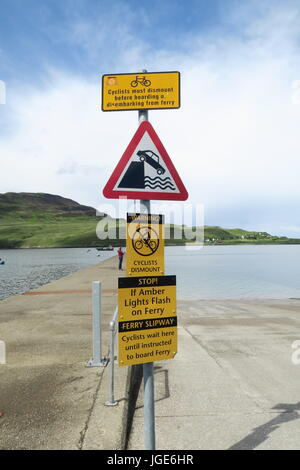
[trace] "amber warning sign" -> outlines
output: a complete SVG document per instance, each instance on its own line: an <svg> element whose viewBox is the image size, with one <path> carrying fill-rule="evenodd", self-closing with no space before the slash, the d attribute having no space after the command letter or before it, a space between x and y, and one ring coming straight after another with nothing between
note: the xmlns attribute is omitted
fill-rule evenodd
<svg viewBox="0 0 300 470"><path fill-rule="evenodd" d="M131 365L170 359L174 357L177 352L177 327L176 304L176 276L150 276L148 277L141 277L119 278L118 305L118 328L119 366Z"/></svg>
<svg viewBox="0 0 300 470"><path fill-rule="evenodd" d="M164 229L163 216L158 214L144 214L134 213L132 214L127 214L126 257L127 255L126 266L127 276L143 276L164 275Z"/></svg>
<svg viewBox="0 0 300 470"><path fill-rule="evenodd" d="M180 72L153 72L151 73L140 73L103 75L102 80L102 111L122 111L146 109L172 109L180 107Z"/></svg>

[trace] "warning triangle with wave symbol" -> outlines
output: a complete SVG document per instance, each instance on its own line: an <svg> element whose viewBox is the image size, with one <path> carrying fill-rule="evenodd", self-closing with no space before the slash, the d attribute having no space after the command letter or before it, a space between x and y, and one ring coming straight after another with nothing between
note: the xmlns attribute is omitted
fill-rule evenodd
<svg viewBox="0 0 300 470"><path fill-rule="evenodd" d="M126 197L130 199L159 200L185 200L189 197L186 189L161 141L155 131L152 125L147 121L143 121L139 126L136 132L103 190L103 193L106 198L113 198Z"/></svg>

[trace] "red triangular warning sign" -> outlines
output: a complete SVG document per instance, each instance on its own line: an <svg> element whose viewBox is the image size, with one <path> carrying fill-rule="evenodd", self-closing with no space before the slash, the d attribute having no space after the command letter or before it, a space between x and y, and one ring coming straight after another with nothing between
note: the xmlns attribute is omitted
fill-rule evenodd
<svg viewBox="0 0 300 470"><path fill-rule="evenodd" d="M144 121L140 125L115 169L104 188L103 193L106 198L113 198L117 199L122 196L131 199L158 200L185 200L189 197L186 189L161 141L152 126L148 121Z"/></svg>

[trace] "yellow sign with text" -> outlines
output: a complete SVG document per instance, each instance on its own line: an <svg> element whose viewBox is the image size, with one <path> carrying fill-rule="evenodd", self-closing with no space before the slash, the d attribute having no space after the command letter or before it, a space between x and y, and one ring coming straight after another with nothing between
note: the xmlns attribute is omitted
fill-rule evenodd
<svg viewBox="0 0 300 470"><path fill-rule="evenodd" d="M153 73L138 73L110 75L102 75L102 111L120 111L150 109L175 109L180 107L180 72L155 72Z"/></svg>
<svg viewBox="0 0 300 470"><path fill-rule="evenodd" d="M177 327L176 304L176 276L148 276L146 277L139 277L119 278L118 313L118 326L119 366L124 366L170 359L174 357L177 352Z"/></svg>
<svg viewBox="0 0 300 470"><path fill-rule="evenodd" d="M126 270L127 276L143 276L164 275L164 227L162 215L146 214L127 214L126 258Z"/></svg>

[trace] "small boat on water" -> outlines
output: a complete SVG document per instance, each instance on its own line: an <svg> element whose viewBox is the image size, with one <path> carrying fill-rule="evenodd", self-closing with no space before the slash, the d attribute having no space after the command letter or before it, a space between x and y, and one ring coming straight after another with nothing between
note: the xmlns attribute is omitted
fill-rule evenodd
<svg viewBox="0 0 300 470"><path fill-rule="evenodd" d="M96 247L97 251L113 251L114 248L111 246L105 246L101 247L97 247L97 249Z"/></svg>

